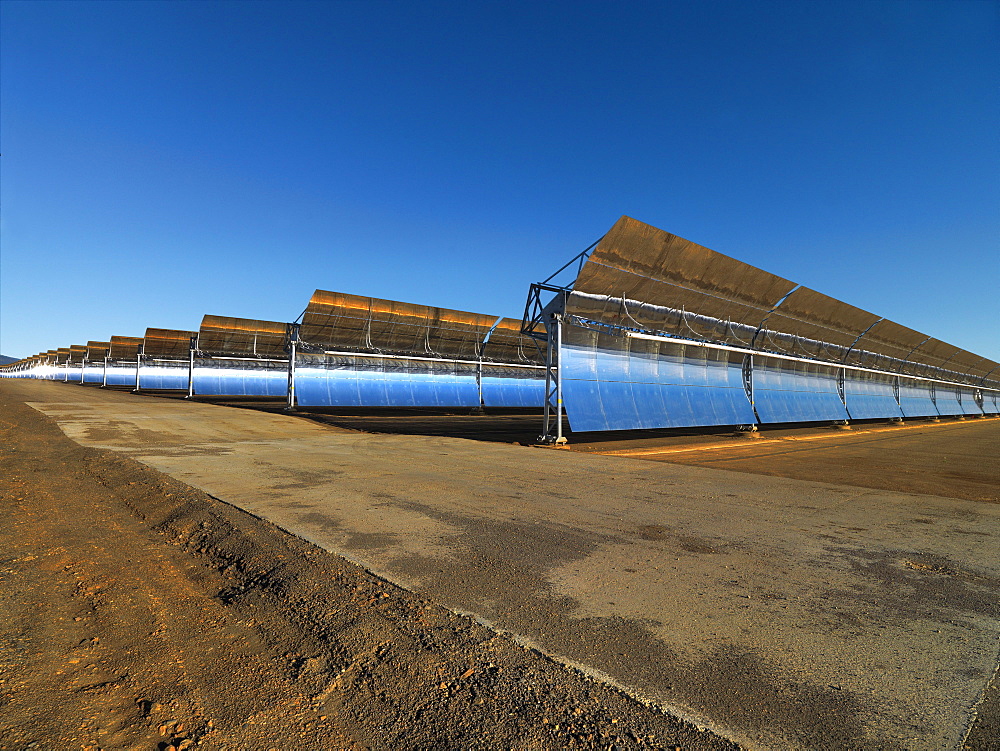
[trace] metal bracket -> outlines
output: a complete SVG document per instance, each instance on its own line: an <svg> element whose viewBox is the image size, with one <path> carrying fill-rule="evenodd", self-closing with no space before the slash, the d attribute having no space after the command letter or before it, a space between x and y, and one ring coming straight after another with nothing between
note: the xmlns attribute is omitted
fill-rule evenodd
<svg viewBox="0 0 1000 751"><path fill-rule="evenodd" d="M749 401L758 425L761 421L756 409L755 403L753 383L754 358L753 354L745 354L742 366L742 377L745 393ZM756 424L752 426L753 431L757 431ZM737 429L742 430L744 426L741 426Z"/></svg>

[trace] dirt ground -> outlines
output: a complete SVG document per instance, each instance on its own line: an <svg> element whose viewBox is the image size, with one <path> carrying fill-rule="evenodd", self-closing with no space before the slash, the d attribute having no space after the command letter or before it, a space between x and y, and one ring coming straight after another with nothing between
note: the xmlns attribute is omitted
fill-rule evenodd
<svg viewBox="0 0 1000 751"><path fill-rule="evenodd" d="M926 738L962 737L965 749L998 747L996 664L999 579L989 543L996 535L997 422L846 431L774 431L751 443L697 433L586 443L587 436L570 436L575 448L619 455L599 456L505 446L510 437L537 432L534 416L353 415L304 420L64 385L0 382L0 499L7 510L0 571L0 748L172 748L195 743L214 748L731 748L735 746L609 687L626 683L632 696L655 694L758 741L748 747L784 748L782 736L801 748L955 748ZM590 677L522 646L525 641L588 669ZM445 436L479 434L493 444L471 444ZM723 472L679 464L720 463ZM321 544L317 548L256 516ZM474 612L489 628L456 612Z"/></svg>
<svg viewBox="0 0 1000 751"><path fill-rule="evenodd" d="M951 418L938 421L916 420L905 423L859 423L847 430L825 427L765 429L754 439L708 435L698 436L666 435L655 438L638 439L632 434L615 439L612 433L598 438L590 434L571 441L575 450L781 477L859 487L942 496L988 503L1000 503L1000 432L996 428L998 417L958 420Z"/></svg>
<svg viewBox="0 0 1000 751"><path fill-rule="evenodd" d="M473 621L379 579L359 567L119 454L79 446L64 436L50 419L24 405L12 388L0 388L0 690L0 749L176 749L192 747L240 749L615 748L727 749L735 745L634 700Z"/></svg>

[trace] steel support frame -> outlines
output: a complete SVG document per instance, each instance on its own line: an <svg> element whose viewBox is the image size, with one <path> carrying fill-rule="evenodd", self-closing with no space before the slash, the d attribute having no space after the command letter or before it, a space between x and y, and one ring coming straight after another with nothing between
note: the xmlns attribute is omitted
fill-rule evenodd
<svg viewBox="0 0 1000 751"><path fill-rule="evenodd" d="M543 341L547 342L545 354L545 374L546 378L542 430L537 443L563 445L568 441L563 434L563 400L561 364L563 332L565 325L564 312L568 288L543 283L531 285L521 332L537 342ZM543 304L541 297L547 291L555 294L547 304Z"/></svg>
<svg viewBox="0 0 1000 751"><path fill-rule="evenodd" d="M288 377L286 411L293 411L297 408L295 388L296 351L299 338L300 323L290 323L288 326L287 341L288 339L287 349L289 356Z"/></svg>
<svg viewBox="0 0 1000 751"><path fill-rule="evenodd" d="M757 425L762 424L756 409L754 393L754 357L753 353L748 353L744 355L742 367L742 375L744 390L749 401L756 421L755 425L738 426L740 430L747 432L754 432L758 430Z"/></svg>
<svg viewBox="0 0 1000 751"><path fill-rule="evenodd" d="M545 396L543 407L543 422L542 431L538 438L538 443L562 445L567 442L562 431L563 406L561 372L559 366L562 344L563 319L561 314L557 313L552 315L547 329L550 333L549 345L546 351L546 360L545 371L546 375ZM554 329L554 347L551 333Z"/></svg>

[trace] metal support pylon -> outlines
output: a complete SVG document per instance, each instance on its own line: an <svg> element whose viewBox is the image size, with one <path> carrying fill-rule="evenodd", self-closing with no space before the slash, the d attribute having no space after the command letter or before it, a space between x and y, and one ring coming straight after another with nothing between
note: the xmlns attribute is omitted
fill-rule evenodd
<svg viewBox="0 0 1000 751"><path fill-rule="evenodd" d="M559 366L561 358L563 321L561 313L554 313L550 316L547 328L549 334L546 355L546 379L543 424L543 430L538 443L562 445L568 442L562 431L563 406L561 370Z"/></svg>
<svg viewBox="0 0 1000 751"><path fill-rule="evenodd" d="M288 330L288 348L289 358L288 377L286 410L291 411L296 409L295 377L296 359L296 348L299 336L299 324L294 323L289 325Z"/></svg>

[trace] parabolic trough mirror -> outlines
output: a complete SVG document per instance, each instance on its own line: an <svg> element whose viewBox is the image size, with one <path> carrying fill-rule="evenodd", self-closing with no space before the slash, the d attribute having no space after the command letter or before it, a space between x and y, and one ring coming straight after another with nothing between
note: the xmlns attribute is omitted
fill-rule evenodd
<svg viewBox="0 0 1000 751"><path fill-rule="evenodd" d="M564 267L577 266L577 276L567 284L555 284L552 277L531 287L523 323L524 332L550 346L544 439L560 440L562 409L576 432L689 427L996 414L999 364L636 220L623 216L601 240Z"/></svg>

